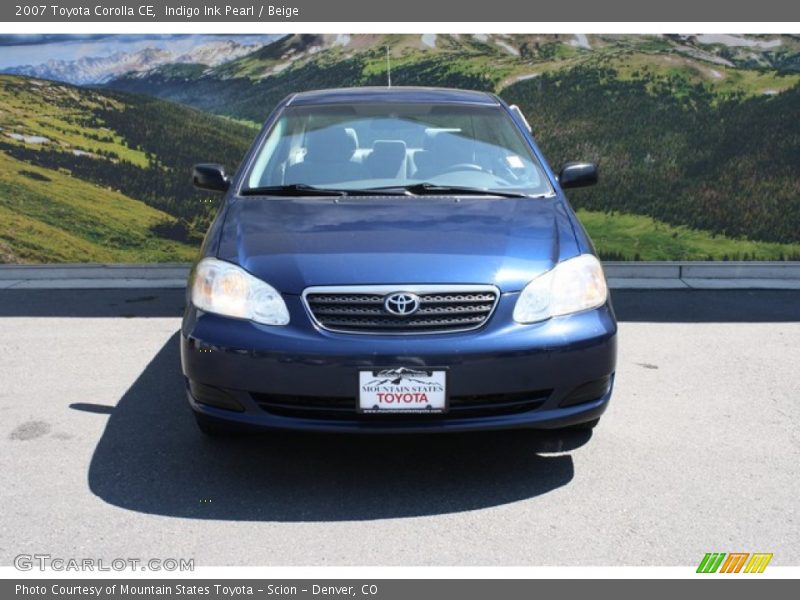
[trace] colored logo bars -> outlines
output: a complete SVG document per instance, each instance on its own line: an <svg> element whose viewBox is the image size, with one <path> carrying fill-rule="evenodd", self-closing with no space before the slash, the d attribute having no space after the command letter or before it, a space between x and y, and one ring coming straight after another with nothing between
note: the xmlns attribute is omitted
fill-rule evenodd
<svg viewBox="0 0 800 600"><path fill-rule="evenodd" d="M773 556L773 553L706 553L696 570L697 573L763 573Z"/></svg>

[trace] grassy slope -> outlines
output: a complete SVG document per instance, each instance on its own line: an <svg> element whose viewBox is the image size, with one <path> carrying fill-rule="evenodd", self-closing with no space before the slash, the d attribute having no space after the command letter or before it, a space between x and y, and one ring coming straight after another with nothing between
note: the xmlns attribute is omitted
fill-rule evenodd
<svg viewBox="0 0 800 600"><path fill-rule="evenodd" d="M800 260L800 244L783 244L735 239L681 226L673 226L646 216L618 213L606 213L578 208L577 214L592 239L599 254L604 258L618 260Z"/></svg>
<svg viewBox="0 0 800 600"><path fill-rule="evenodd" d="M146 262L191 260L197 251L190 245L159 238L150 231L151 227L168 219L168 215L124 195L58 172L29 165L0 153L0 262Z"/></svg>
<svg viewBox="0 0 800 600"><path fill-rule="evenodd" d="M159 237L151 228L176 221L173 217L124 194L76 177L65 171L39 167L14 158L0 151L0 262L128 262L190 260L196 251L193 245ZM0 81L0 132L3 142L19 148L47 148L62 152L88 152L98 160L111 160L100 156L98 152L107 153L138 166L148 165L144 152L127 147L119 134L91 121L92 108L121 109L119 102L95 93L61 85L15 77L1 76ZM41 136L49 140L45 143L30 143L14 139L12 135Z"/></svg>

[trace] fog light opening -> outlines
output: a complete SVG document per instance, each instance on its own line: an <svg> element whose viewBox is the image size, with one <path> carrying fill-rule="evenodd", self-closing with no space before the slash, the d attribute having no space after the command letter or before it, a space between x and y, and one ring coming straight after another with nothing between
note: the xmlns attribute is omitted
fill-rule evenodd
<svg viewBox="0 0 800 600"><path fill-rule="evenodd" d="M597 400L608 393L611 387L612 379L612 375L608 375L601 378L582 384L574 389L560 402L559 407L565 407L572 406Z"/></svg>
<svg viewBox="0 0 800 600"><path fill-rule="evenodd" d="M239 412L244 412L244 407L228 392L219 388L202 384L190 380L188 382L190 393L197 403L217 408Z"/></svg>

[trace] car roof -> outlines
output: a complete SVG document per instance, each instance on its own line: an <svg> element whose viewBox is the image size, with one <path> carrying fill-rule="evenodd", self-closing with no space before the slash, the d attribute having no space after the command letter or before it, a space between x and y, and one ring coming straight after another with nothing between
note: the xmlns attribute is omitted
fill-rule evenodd
<svg viewBox="0 0 800 600"><path fill-rule="evenodd" d="M288 100L287 106L305 106L312 105L378 102L397 103L447 103L460 104L499 105L498 99L493 95L486 92L445 88L421 87L353 87L310 91L297 93Z"/></svg>

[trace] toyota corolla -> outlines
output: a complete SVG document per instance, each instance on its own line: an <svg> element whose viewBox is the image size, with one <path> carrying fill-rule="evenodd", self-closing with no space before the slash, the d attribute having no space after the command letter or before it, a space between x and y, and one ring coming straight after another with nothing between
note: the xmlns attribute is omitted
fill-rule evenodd
<svg viewBox="0 0 800 600"><path fill-rule="evenodd" d="M277 106L233 177L213 162L194 167L194 186L226 194L190 275L181 339L181 358L188 399L202 431L212 434L246 428L279 428L352 432L415 432L518 428L592 428L606 409L614 386L617 327L603 268L562 190L596 183L598 173L593 163L566 163L557 174L548 166L520 110L489 93L427 88L357 88L292 94Z"/></svg>

